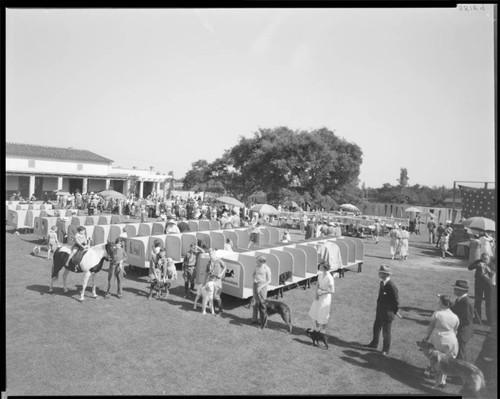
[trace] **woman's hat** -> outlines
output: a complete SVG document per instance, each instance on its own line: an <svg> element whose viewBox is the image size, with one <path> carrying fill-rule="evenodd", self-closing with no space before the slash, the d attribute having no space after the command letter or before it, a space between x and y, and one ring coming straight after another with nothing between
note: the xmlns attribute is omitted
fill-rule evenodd
<svg viewBox="0 0 500 399"><path fill-rule="evenodd" d="M392 273L389 266L384 264L382 265L381 265L378 271L379 273L392 274Z"/></svg>
<svg viewBox="0 0 500 399"><path fill-rule="evenodd" d="M469 291L469 286L468 281L464 280L456 280L455 285L452 287L466 291Z"/></svg>

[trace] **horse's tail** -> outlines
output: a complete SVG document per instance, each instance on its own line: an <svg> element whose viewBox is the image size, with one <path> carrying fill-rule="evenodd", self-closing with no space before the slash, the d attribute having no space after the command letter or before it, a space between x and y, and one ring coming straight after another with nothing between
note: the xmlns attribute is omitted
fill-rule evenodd
<svg viewBox="0 0 500 399"><path fill-rule="evenodd" d="M70 255L60 251L58 247L54 252L53 257L53 263L51 271L51 278L57 280L60 270L64 267L66 259L65 254L68 256Z"/></svg>

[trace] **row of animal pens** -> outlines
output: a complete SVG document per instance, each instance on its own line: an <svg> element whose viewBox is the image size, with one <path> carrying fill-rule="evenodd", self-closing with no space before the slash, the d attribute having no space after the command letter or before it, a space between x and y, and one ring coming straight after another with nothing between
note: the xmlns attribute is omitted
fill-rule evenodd
<svg viewBox="0 0 500 399"><path fill-rule="evenodd" d="M250 241L251 228L221 229L219 222L210 220L188 220L189 232L164 234L166 222L162 221L143 223L136 221L128 223L111 223L118 220L111 215L77 216L68 217L66 223L68 237L67 244L73 245L77 226L85 226L87 237L91 239L91 245L97 245L126 235L126 250L128 257L127 263L131 266L142 268L149 268L152 247L156 239L165 247L167 256L172 258L177 264L181 263L192 243L207 248L214 248L228 267L228 274L222 281L223 293L240 298L248 298L252 296L252 274L255 267L256 256L264 255L271 270L272 278L269 291L281 292L286 287L309 283L311 279L317 276L318 264L324 260L330 264L332 272L338 272L341 277L345 269L355 266L360 273L364 255L364 240L348 237L323 237L284 244L280 242L280 229L268 226L259 228L261 232L256 243ZM34 234L44 239L52 226L61 221L61 217L35 217ZM204 281L204 275L209 259L208 254L200 254L197 264L197 284ZM232 242L233 251L224 251L224 244L229 238Z"/></svg>

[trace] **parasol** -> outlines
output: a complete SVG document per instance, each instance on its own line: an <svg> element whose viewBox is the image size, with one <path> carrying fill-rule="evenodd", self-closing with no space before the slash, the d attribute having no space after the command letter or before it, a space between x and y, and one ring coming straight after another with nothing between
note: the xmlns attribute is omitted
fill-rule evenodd
<svg viewBox="0 0 500 399"><path fill-rule="evenodd" d="M245 205L241 202L234 198L226 196L224 196L216 198L216 201L226 204L238 207L244 207Z"/></svg>
<svg viewBox="0 0 500 399"><path fill-rule="evenodd" d="M429 217L433 218L437 216L436 215L432 213L428 212L423 213L421 216L424 217Z"/></svg>
<svg viewBox="0 0 500 399"><path fill-rule="evenodd" d="M404 210L406 211L403 212L411 212L420 213L421 211L421 210L415 207L410 207Z"/></svg>
<svg viewBox="0 0 500 399"><path fill-rule="evenodd" d="M346 210L352 212L360 212L360 210L355 206L351 204L343 204L339 206L341 209Z"/></svg>
<svg viewBox="0 0 500 399"><path fill-rule="evenodd" d="M260 204L258 205L254 205L251 209L250 207L250 211L257 212L259 212L261 214L267 214L278 215L279 213L279 211L274 207L270 205L266 204Z"/></svg>
<svg viewBox="0 0 500 399"><path fill-rule="evenodd" d="M463 226L472 230L484 231L495 232L496 230L496 225L495 221L492 220L487 218L481 217L472 217L467 219L461 223Z"/></svg>
<svg viewBox="0 0 500 399"><path fill-rule="evenodd" d="M96 193L104 198L107 198L122 199L124 200L128 198L123 194L114 190L105 190L98 193Z"/></svg>
<svg viewBox="0 0 500 399"><path fill-rule="evenodd" d="M70 194L69 192L65 191L54 190L53 192L57 195L60 196L69 196Z"/></svg>
<svg viewBox="0 0 500 399"><path fill-rule="evenodd" d="M294 201L285 201L283 205L285 207L293 208L297 208L299 207L297 203Z"/></svg>

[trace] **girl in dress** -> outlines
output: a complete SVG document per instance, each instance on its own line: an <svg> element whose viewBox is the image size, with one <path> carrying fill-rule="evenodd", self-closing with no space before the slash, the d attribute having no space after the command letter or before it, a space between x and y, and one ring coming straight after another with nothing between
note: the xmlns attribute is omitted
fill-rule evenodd
<svg viewBox="0 0 500 399"><path fill-rule="evenodd" d="M311 306L308 314L315 322L314 330L324 334L326 329L330 314L331 297L334 292L334 279L330 272L330 265L323 261L319 266L320 270L318 277L317 287L314 300Z"/></svg>

